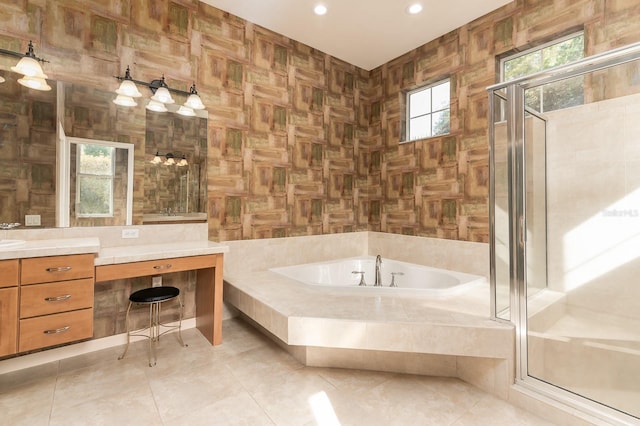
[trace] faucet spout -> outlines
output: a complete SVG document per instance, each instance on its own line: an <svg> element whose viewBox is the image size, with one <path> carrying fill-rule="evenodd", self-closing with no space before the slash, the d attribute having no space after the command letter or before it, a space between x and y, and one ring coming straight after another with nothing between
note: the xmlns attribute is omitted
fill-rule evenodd
<svg viewBox="0 0 640 426"><path fill-rule="evenodd" d="M381 270L380 270L382 262L382 259L380 255L376 255L375 266L375 279L374 286L382 286L381 274Z"/></svg>

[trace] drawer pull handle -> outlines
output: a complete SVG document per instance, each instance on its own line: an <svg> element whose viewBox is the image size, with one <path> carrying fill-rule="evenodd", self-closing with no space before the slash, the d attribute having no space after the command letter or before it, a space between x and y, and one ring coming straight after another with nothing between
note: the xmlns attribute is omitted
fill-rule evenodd
<svg viewBox="0 0 640 426"><path fill-rule="evenodd" d="M68 299L71 298L71 294L67 294L63 295L54 297L45 297L44 300L48 302L63 301Z"/></svg>
<svg viewBox="0 0 640 426"><path fill-rule="evenodd" d="M57 334L65 332L69 330L70 328L70 326L65 326L60 328L51 330L44 330L44 334Z"/></svg>
<svg viewBox="0 0 640 426"><path fill-rule="evenodd" d="M167 264L163 265L157 265L153 267L156 270L162 270L169 269L173 266L170 264Z"/></svg>
<svg viewBox="0 0 640 426"><path fill-rule="evenodd" d="M63 266L61 267L55 267L47 268L46 271L49 272L53 273L54 272L66 272L72 269L72 267L70 266Z"/></svg>

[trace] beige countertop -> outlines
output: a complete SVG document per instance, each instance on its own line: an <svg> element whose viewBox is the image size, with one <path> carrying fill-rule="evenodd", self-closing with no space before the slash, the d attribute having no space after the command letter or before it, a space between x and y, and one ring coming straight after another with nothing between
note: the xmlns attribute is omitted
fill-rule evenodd
<svg viewBox="0 0 640 426"><path fill-rule="evenodd" d="M88 253L98 253L100 249L100 242L98 238L93 237L91 238L70 238L54 239L28 240L5 246L0 245L0 255L0 259L10 259L40 257L47 256L68 255ZM3 241L19 241L17 240L0 240L0 244Z"/></svg>
<svg viewBox="0 0 640 426"><path fill-rule="evenodd" d="M229 247L223 244L205 240L198 241L157 244L123 246L115 247L109 247L100 249L99 254L95 261L95 266L114 264L161 259L222 253L228 252Z"/></svg>
<svg viewBox="0 0 640 426"><path fill-rule="evenodd" d="M124 246L102 247L98 238L93 237L89 238L71 238L18 241L12 240L5 246L0 245L0 260L52 256L80 254L87 253L96 253L95 266L161 259L222 253L228 252L229 247L224 244L204 240L156 244L133 244Z"/></svg>

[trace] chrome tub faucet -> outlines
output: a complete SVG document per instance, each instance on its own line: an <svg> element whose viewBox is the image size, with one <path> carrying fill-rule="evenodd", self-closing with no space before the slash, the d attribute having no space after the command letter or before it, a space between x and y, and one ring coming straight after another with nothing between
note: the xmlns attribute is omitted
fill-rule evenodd
<svg viewBox="0 0 640 426"><path fill-rule="evenodd" d="M380 269L382 263L382 259L380 255L376 255L375 266L375 279L374 286L382 286L381 273Z"/></svg>

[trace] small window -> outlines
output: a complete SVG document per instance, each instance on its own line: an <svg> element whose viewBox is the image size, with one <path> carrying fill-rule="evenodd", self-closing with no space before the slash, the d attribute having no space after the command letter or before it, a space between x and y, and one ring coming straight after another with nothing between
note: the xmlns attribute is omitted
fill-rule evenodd
<svg viewBox="0 0 640 426"><path fill-rule="evenodd" d="M409 141L447 134L450 132L450 81L447 80L413 90L407 93L406 103L407 107L407 122L406 134Z"/></svg>
<svg viewBox="0 0 640 426"><path fill-rule="evenodd" d="M78 144L76 188L76 217L113 217L113 192L115 165L115 147L87 144Z"/></svg>
<svg viewBox="0 0 640 426"><path fill-rule="evenodd" d="M580 60L584 57L584 34L580 32L526 51L501 59L501 81L505 82ZM525 95L525 102L528 107L539 112L546 112L583 104L584 103L583 76L579 76L554 83L528 89Z"/></svg>

